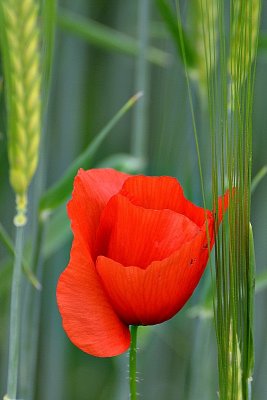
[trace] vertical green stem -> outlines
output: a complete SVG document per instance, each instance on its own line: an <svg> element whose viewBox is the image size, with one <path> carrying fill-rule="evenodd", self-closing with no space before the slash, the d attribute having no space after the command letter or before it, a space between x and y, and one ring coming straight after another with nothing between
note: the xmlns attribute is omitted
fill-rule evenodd
<svg viewBox="0 0 267 400"><path fill-rule="evenodd" d="M39 326L41 299L41 292L36 290L32 286L28 284L24 293L23 316L21 335L21 359L23 363L23 367L20 374L20 390L22 398L29 400L33 399L36 381L36 375L37 371L36 367L38 347ZM34 249L33 255L32 270L38 277L38 281L42 283L43 267L43 261L41 248L43 243L44 233L44 220L38 219L36 238L33 245Z"/></svg>
<svg viewBox="0 0 267 400"><path fill-rule="evenodd" d="M23 226L17 226L16 231L15 254L13 276L12 280L11 299L10 324L9 352L8 371L7 396L8 399L16 399L17 393L18 376L19 356L19 348L20 326L20 316L21 294L22 261L23 251Z"/></svg>
<svg viewBox="0 0 267 400"><path fill-rule="evenodd" d="M132 145L132 154L144 160L146 159L146 149L147 145L146 141L147 131L147 121L146 114L148 99L148 72L147 51L149 40L149 30L150 8L151 0L139 0L138 13L139 49L136 70L136 92L140 91L144 92L144 96L138 103L135 108L134 119L134 123Z"/></svg>
<svg viewBox="0 0 267 400"><path fill-rule="evenodd" d="M131 344L129 354L129 376L130 396L130 400L135 400L137 399L136 384L136 362L137 346L137 332L138 326L134 325L132 326L131 327Z"/></svg>

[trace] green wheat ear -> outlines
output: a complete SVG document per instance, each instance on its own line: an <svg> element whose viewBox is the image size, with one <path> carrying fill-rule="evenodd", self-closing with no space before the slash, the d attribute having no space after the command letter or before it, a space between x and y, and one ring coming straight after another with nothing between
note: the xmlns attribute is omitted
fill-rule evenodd
<svg viewBox="0 0 267 400"><path fill-rule="evenodd" d="M28 188L37 166L41 126L40 125L41 118L40 85L39 34L37 25L38 9L34 0L2 0L1 5L1 40L4 63L4 75L5 79L8 119L8 152L10 167L10 183L16 194L17 214L14 221L16 225L24 225L26 221L27 193Z"/></svg>
<svg viewBox="0 0 267 400"><path fill-rule="evenodd" d="M192 17L191 24L192 28L191 33L194 43L194 48L196 55L196 67L192 70L190 72L191 77L197 79L199 83L200 91L202 98L207 98L208 80L216 65L216 45L218 34L217 24L218 16L218 11L217 0L194 0L192 3Z"/></svg>
<svg viewBox="0 0 267 400"><path fill-rule="evenodd" d="M239 0L235 0L232 5L231 32L231 40L230 53L228 63L228 71L230 78L229 107L233 109L235 108L235 104L238 98L238 94L249 72L256 55L258 33L260 18L261 0L255 0L247 1Z"/></svg>

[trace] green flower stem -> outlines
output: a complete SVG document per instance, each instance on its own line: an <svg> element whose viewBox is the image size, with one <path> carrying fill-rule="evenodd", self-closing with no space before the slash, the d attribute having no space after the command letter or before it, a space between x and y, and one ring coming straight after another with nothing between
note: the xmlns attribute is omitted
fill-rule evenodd
<svg viewBox="0 0 267 400"><path fill-rule="evenodd" d="M10 323L9 353L8 367L8 371L7 394L6 398L11 399L16 399L17 393L18 374L19 358L19 341L20 321L21 289L22 267L23 243L23 226L17 226L16 229L15 254L13 275L12 279L11 300Z"/></svg>
<svg viewBox="0 0 267 400"><path fill-rule="evenodd" d="M131 344L129 354L129 376L130 396L130 400L136 400L137 398L136 385L136 362L137 346L136 348L137 342L137 332L138 326L134 325L132 326L131 327Z"/></svg>

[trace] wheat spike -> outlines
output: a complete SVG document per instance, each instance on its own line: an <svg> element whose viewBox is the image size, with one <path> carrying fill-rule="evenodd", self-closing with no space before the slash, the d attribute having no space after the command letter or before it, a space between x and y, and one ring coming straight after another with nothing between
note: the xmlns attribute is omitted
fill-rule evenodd
<svg viewBox="0 0 267 400"><path fill-rule="evenodd" d="M252 64L255 58L257 47L257 42L261 4L260 0L250 0L246 1L236 0L232 4L231 33L230 53L228 65L228 70L230 77L230 91L232 108L237 98L237 95L241 87L249 73Z"/></svg>
<svg viewBox="0 0 267 400"><path fill-rule="evenodd" d="M197 63L196 68L191 72L192 77L196 77L199 83L201 92L203 95L207 92L208 80L216 64L216 45L218 33L217 28L218 11L217 4L217 0L195 0L193 3L193 22L192 24L193 28L192 35L195 45L195 49L197 57Z"/></svg>
<svg viewBox="0 0 267 400"><path fill-rule="evenodd" d="M27 190L37 166L41 126L40 82L39 39L37 22L38 12L37 6L34 0L2 0L2 43L5 62L5 74L7 90L8 125L8 150L10 166L10 182L15 192L17 205L18 214L15 220L16 225L22 225L26 223Z"/></svg>

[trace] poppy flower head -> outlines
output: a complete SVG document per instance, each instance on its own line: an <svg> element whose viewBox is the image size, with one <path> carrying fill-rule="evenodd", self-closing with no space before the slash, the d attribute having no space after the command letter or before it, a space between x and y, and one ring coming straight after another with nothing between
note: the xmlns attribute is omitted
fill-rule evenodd
<svg viewBox="0 0 267 400"><path fill-rule="evenodd" d="M195 205L185 198L182 188L175 178L163 177L130 176L111 169L96 169L87 171L80 170L75 180L73 195L68 207L74 237L69 264L59 279L57 290L57 301L62 316L64 328L73 343L86 352L98 356L112 356L124 352L130 345L129 325L146 325L164 322L176 314L191 296L201 277L207 264L209 252L214 243L214 216L212 212ZM219 198L219 212L221 218L228 205L228 195L223 200Z"/></svg>

